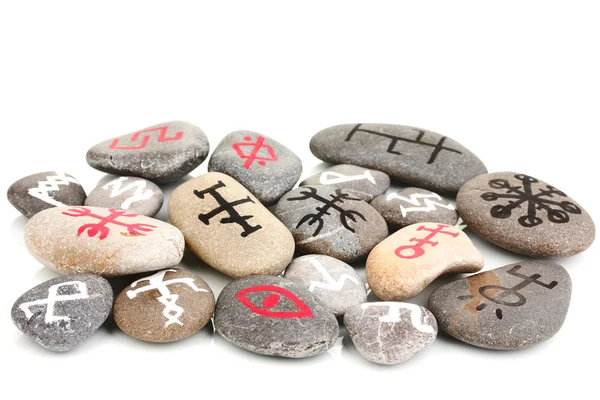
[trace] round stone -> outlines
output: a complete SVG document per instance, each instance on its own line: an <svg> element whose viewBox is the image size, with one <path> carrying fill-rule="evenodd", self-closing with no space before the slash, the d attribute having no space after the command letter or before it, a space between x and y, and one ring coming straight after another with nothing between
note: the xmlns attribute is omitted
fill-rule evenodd
<svg viewBox="0 0 600 400"><path fill-rule="evenodd" d="M157 185L150 181L141 178L133 177L118 177L96 187L88 196L85 201L85 206L112 208L126 210L137 214L151 217L157 214L162 206L163 202L163 195L162 191Z"/></svg>

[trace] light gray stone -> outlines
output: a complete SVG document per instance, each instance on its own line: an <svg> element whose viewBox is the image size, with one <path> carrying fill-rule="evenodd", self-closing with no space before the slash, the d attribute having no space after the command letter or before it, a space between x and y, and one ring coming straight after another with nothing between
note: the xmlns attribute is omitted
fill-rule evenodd
<svg viewBox="0 0 600 400"><path fill-rule="evenodd" d="M388 175L382 172L353 165L345 164L336 165L306 179L299 186L320 185L331 186L337 188L343 189L347 192L368 202L371 201L374 197L386 192L390 185L390 179Z"/></svg>
<svg viewBox="0 0 600 400"><path fill-rule="evenodd" d="M162 206L163 202L163 195L162 191L157 185L150 181L141 178L133 177L116 177L96 187L88 196L85 201L85 206L89 206L111 208L126 210L137 214L151 217L157 214Z"/></svg>

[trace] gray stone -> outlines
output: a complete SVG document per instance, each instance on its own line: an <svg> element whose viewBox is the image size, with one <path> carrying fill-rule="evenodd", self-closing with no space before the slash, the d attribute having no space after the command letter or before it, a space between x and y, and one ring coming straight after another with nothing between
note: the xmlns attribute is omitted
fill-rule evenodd
<svg viewBox="0 0 600 400"><path fill-rule="evenodd" d="M276 206L274 213L292 233L296 242L297 249L307 253L318 254L324 254L348 262L356 261L366 256L373 247L387 236L388 232L387 224L383 218L376 210L363 200L343 190L321 185L315 185L296 188L283 196Z"/></svg>
<svg viewBox="0 0 600 400"><path fill-rule="evenodd" d="M513 252L535 257L568 257L581 252L591 245L595 237L595 226L589 214L577 203L560 190L542 181L527 175L510 172L497 172L476 177L465 184L458 193L456 203L459 214L470 229L487 241Z"/></svg>
<svg viewBox="0 0 600 400"><path fill-rule="evenodd" d="M86 194L80 183L72 176L62 172L49 171L27 176L13 183L9 188L7 192L7 197L9 201L20 213L29 218L41 211L52 207L71 206L79 206L83 205L86 198Z"/></svg>
<svg viewBox="0 0 600 400"><path fill-rule="evenodd" d="M232 177L245 187L262 203L267 206L275 203L297 183L302 171L302 162L293 152L283 145L267 136L250 131L236 131L227 135L219 144L211 156L207 171L224 173Z"/></svg>
<svg viewBox="0 0 600 400"><path fill-rule="evenodd" d="M394 193L384 194L373 199L370 204L378 211L379 211L386 221L393 229L397 230L416 223L429 222L439 223L449 225L455 225L458 221L458 215L453 204L436 193L430 191L425 189L411 187L406 188Z"/></svg>
<svg viewBox="0 0 600 400"><path fill-rule="evenodd" d="M350 265L331 257L323 255L306 255L296 259L287 267L284 277L297 283L313 294L334 312L335 316L343 316L347 308L365 302L367 297L365 285L354 269Z"/></svg>
<svg viewBox="0 0 600 400"><path fill-rule="evenodd" d="M157 185L150 181L141 178L133 177L116 177L109 181L98 186L88 195L85 202L85 206L89 206L122 209L133 212L137 214L151 217L157 214L162 206L163 202L163 195L162 191Z"/></svg>
<svg viewBox="0 0 600 400"><path fill-rule="evenodd" d="M354 306L348 309L344 317L344 322L351 339L360 354L368 360L380 364L395 364L403 362L411 358L435 340L438 330L436 321L430 311L423 307L409 303L395 302L370 302Z"/></svg>
<svg viewBox="0 0 600 400"><path fill-rule="evenodd" d="M17 328L46 349L59 352L71 350L90 336L102 325L107 318L112 307L113 293L110 284L104 279L96 275L84 274L77 274L54 278L36 286L25 293L14 303L11 312L12 319Z"/></svg>
<svg viewBox="0 0 600 400"><path fill-rule="evenodd" d="M209 141L201 129L187 122L177 121L172 121L159 124L119 137L101 142L88 150L86 158L89 165L98 170L117 175L141 177L159 183L164 183L174 181L190 173L204 161L209 152Z"/></svg>
<svg viewBox="0 0 600 400"><path fill-rule="evenodd" d="M390 179L388 175L382 172L348 164L336 165L306 179L299 186L316 185L323 185L343 189L347 192L368 202L377 196L386 192L390 185Z"/></svg>
<svg viewBox="0 0 600 400"><path fill-rule="evenodd" d="M335 126L320 131L310 140L310 149L315 156L323 161L336 164L347 163L375 169L386 173L392 178L408 184L444 193L456 193L463 184L473 177L488 172L479 158L463 146L454 140L434 132L409 126L380 124L348 124Z"/></svg>
<svg viewBox="0 0 600 400"><path fill-rule="evenodd" d="M550 261L535 260L510 265L484 272L441 286L430 295L428 307L435 316L441 329L457 339L475 346L492 349L507 350L524 348L548 339L556 334L564 322L569 306L571 294L571 280L566 270L561 266Z"/></svg>
<svg viewBox="0 0 600 400"><path fill-rule="evenodd" d="M325 352L334 345L339 335L339 326L334 313L311 293L292 281L278 277L257 275L243 278L232 282L224 288L218 298L215 313L215 327L217 332L228 341L242 348L259 354L295 358L307 357Z"/></svg>

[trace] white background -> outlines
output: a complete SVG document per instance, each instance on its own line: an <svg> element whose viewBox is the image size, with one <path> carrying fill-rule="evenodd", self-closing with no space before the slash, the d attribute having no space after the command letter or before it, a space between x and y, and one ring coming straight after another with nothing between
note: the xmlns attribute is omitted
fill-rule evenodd
<svg viewBox="0 0 600 400"><path fill-rule="evenodd" d="M51 170L66 171L79 179L89 193L103 174L86 166L85 151L99 141L172 119L188 120L204 129L214 149L222 136L236 129L250 129L269 135L295 150L304 163L303 179L322 164L308 152L308 141L315 132L334 124L361 122L401 123L425 128L453 137L481 157L490 171L510 170L530 174L564 190L598 219L598 152L600 77L598 5L594 2L510 1L381 2L377 1L229 2L66 2L58 1L2 1L0 8L0 126L2 130L1 186L5 191L12 182L28 174ZM254 355L213 336L208 328L188 339L163 346L134 341L109 323L71 353L53 354L24 337L10 321L10 308L16 298L31 287L55 275L34 260L24 247L22 233L26 221L6 200L1 202L2 284L0 299L1 397L13 393L45 398L176 397L304 398L385 396L404 399L438 395L451 398L550 398L596 392L598 345L598 243L579 256L558 261L570 271L574 287L571 308L563 328L553 339L523 351L499 352L474 348L443 335L417 357L401 365L386 367L365 362L349 342L324 355L304 360L287 360ZM525 259L486 243L467 232L486 259L486 270ZM230 280L187 254L183 264L206 279L217 293ZM436 282L414 301L423 305ZM206 171L206 162L192 174ZM158 217L166 219L164 207Z"/></svg>

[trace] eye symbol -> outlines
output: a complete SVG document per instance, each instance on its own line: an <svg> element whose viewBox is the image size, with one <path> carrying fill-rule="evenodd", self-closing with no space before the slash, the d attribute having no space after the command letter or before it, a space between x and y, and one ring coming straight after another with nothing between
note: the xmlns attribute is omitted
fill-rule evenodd
<svg viewBox="0 0 600 400"><path fill-rule="evenodd" d="M313 314L309 307L293 293L283 288L272 285L260 285L243 289L235 295L240 301L244 305L253 312L262 316L274 318L313 318ZM274 307L280 303L281 295L296 305L297 311L271 311ZM257 292L271 292L263 299L260 307L256 306L247 296L247 294Z"/></svg>

